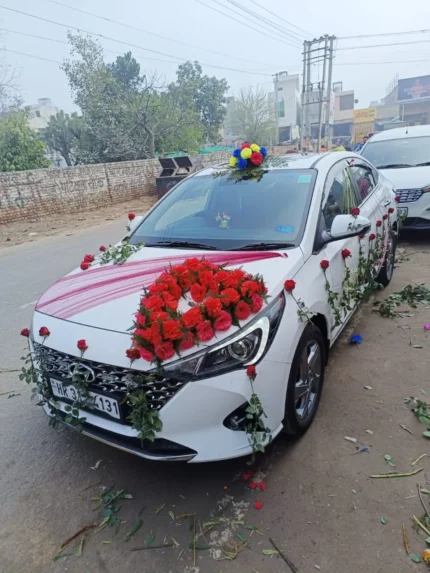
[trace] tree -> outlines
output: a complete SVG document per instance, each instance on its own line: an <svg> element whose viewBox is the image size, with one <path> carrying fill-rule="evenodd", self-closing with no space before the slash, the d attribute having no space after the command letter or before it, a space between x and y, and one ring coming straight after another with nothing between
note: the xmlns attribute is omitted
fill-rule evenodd
<svg viewBox="0 0 430 573"><path fill-rule="evenodd" d="M15 71L7 63L3 54L0 58L0 117L4 114L10 111L16 111L22 106L23 102L18 90Z"/></svg>
<svg viewBox="0 0 430 573"><path fill-rule="evenodd" d="M2 116L0 120L0 171L4 172L19 171L49 167L49 162L45 155L45 146L39 135L30 128L28 124L28 112L22 110L15 112L10 112Z"/></svg>
<svg viewBox="0 0 430 573"><path fill-rule="evenodd" d="M76 112L69 115L60 110L55 116L51 116L47 128L42 130L41 135L49 151L60 155L64 160L68 166L76 165L79 161L79 145L82 129L82 118Z"/></svg>
<svg viewBox="0 0 430 573"><path fill-rule="evenodd" d="M140 64L136 61L131 52L127 52L124 56L118 56L115 62L107 65L107 69L112 73L113 77L127 89L137 91L145 79L140 76Z"/></svg>
<svg viewBox="0 0 430 573"><path fill-rule="evenodd" d="M195 62L186 62L178 67L177 74L177 79L175 83L169 85L169 89L183 107L193 108L197 113L204 127L204 133L208 141L216 142L218 138L218 132L223 122L226 112L226 95L229 88L227 81L224 78L220 79L202 74L202 68L196 60Z"/></svg>
<svg viewBox="0 0 430 573"><path fill-rule="evenodd" d="M226 123L231 131L240 138L249 141L264 144L269 142L274 132L275 127L274 108L264 90L260 87L249 87L240 90L238 97L233 100L229 107Z"/></svg>

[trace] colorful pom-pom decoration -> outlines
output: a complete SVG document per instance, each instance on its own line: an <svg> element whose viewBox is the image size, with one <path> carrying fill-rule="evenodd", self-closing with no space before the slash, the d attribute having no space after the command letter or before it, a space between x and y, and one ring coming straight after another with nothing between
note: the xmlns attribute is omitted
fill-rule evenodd
<svg viewBox="0 0 430 573"><path fill-rule="evenodd" d="M266 148L262 147L255 143L243 143L240 148L235 149L230 159L230 167L241 169L254 168L259 166L263 163L266 156L267 156L267 152Z"/></svg>

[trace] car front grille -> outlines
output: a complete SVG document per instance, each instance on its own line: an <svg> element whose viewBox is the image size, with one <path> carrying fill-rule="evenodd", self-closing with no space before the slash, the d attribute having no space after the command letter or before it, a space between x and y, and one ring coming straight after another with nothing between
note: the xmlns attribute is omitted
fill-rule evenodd
<svg viewBox="0 0 430 573"><path fill-rule="evenodd" d="M71 368L78 362L88 367L94 372L95 380L89 383L89 391L110 394L121 401L125 396L129 386L134 386L133 376L142 374L142 371L133 370L78 358L41 345L37 343L33 343L34 348L37 356L41 356L41 360L44 372L47 376L51 375L70 384L72 379ZM149 406L154 409L160 410L187 382L170 379L155 375L141 386L145 392Z"/></svg>
<svg viewBox="0 0 430 573"><path fill-rule="evenodd" d="M423 191L420 187L419 189L415 188L413 189L405 189L397 190L397 194L400 198L400 203L410 203L418 201L422 195Z"/></svg>

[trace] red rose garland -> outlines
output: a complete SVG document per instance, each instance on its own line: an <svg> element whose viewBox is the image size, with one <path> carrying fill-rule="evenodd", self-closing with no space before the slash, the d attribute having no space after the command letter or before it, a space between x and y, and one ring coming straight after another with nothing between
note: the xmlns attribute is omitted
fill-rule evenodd
<svg viewBox="0 0 430 573"><path fill-rule="evenodd" d="M135 318L132 349L127 350L127 356L132 360L136 359L138 351L141 358L148 361L162 362L200 343L210 342L218 332L225 332L233 325L239 326L239 321L247 320L251 315L260 312L263 306L267 289L261 276L253 276L240 269L227 270L222 266L213 264L202 259L190 258L182 264L173 266L160 275L153 284L146 289ZM191 298L190 309L183 313L178 310L179 299L186 296Z"/></svg>

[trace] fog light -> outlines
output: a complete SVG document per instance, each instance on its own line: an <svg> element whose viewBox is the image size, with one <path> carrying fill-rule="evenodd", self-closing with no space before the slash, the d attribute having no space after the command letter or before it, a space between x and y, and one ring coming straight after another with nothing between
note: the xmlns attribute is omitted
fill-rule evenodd
<svg viewBox="0 0 430 573"><path fill-rule="evenodd" d="M235 431L245 431L246 415L246 409L248 408L249 404L246 402L240 406L225 418L223 425L229 429Z"/></svg>

